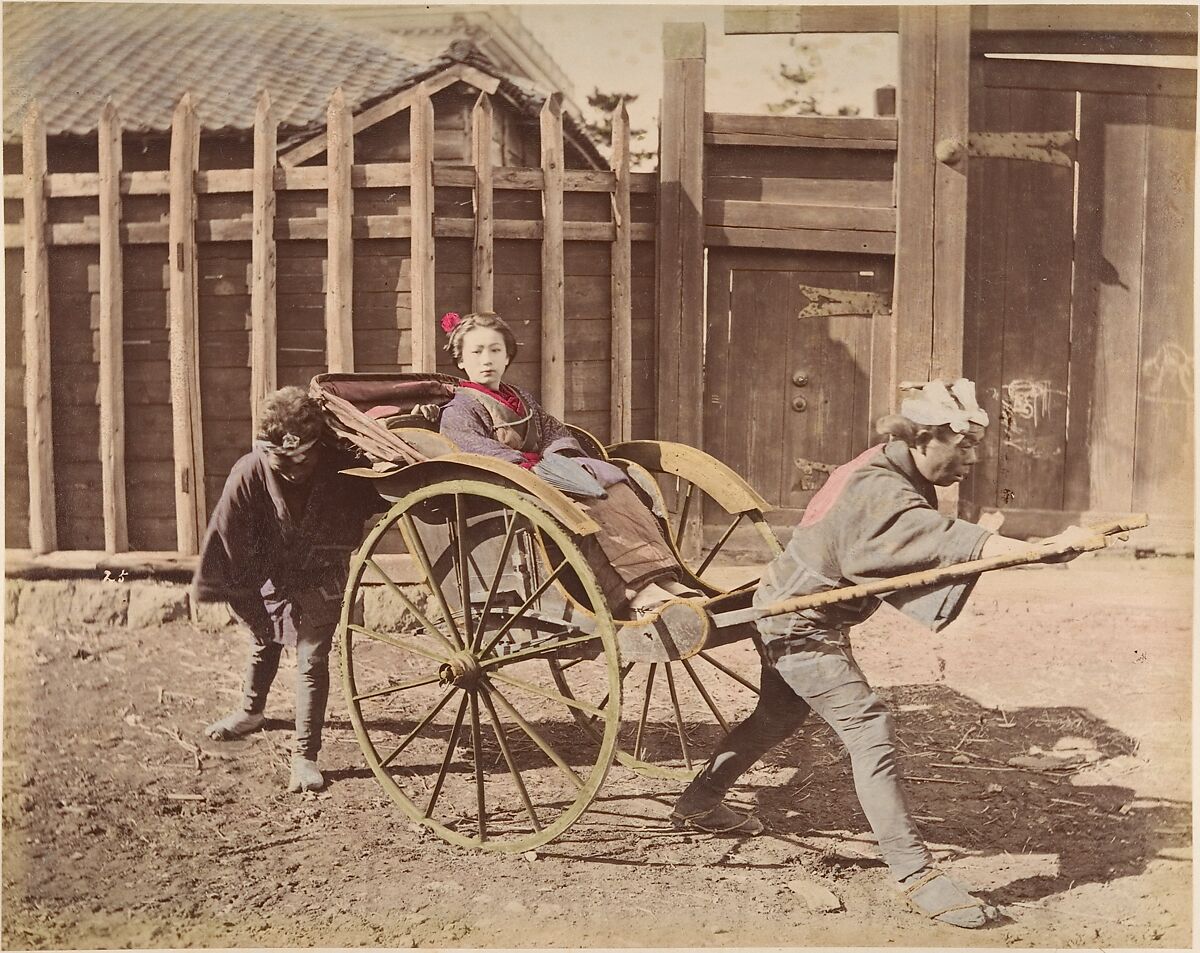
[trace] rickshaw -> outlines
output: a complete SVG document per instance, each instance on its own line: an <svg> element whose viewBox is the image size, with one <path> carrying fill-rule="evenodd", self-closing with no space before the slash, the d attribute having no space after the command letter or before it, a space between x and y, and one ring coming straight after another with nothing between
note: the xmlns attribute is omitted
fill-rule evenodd
<svg viewBox="0 0 1200 953"><path fill-rule="evenodd" d="M768 504L732 470L698 449L671 442L638 439L605 447L583 429L571 428L587 453L622 466L635 490L658 518L663 535L700 598L671 600L648 616L616 619L577 543L598 528L576 501L526 469L496 458L462 452L436 429L436 409L451 399L457 379L439 374L319 374L310 385L335 436L356 450L365 464L348 471L370 481L389 505L352 558L338 631L343 688L350 719L367 764L386 793L408 817L450 844L516 854L547 844L574 823L595 799L614 761L647 776L687 780L699 766L696 757L753 708L757 695L753 621L767 613L750 605L756 578L728 582L716 559L737 552L748 566L759 567L782 550L766 518ZM819 595L826 602L903 587L901 579L883 589L860 586ZM695 541L699 514L706 525L723 516L725 529Z"/></svg>

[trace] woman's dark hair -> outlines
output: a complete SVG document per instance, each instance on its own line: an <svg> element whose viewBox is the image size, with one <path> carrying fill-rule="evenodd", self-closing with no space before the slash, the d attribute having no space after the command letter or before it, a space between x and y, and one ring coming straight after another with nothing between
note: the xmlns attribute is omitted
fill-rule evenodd
<svg viewBox="0 0 1200 953"><path fill-rule="evenodd" d="M878 419L875 426L877 433L886 437L899 440L911 447L922 447L935 437L944 442L954 442L954 437L959 436L948 424L930 425L920 425L900 414L889 414Z"/></svg>
<svg viewBox="0 0 1200 953"><path fill-rule="evenodd" d="M291 433L305 441L320 437L324 430L324 417L321 405L303 389L297 386L288 386L269 393L264 399L261 408L258 436L274 444L281 444L285 435Z"/></svg>
<svg viewBox="0 0 1200 953"><path fill-rule="evenodd" d="M503 336L509 364L515 359L518 347L515 335L507 323L495 312L473 312L463 316L455 328L450 332L446 347L456 362L460 360L462 355L463 340L467 332L480 328L496 330Z"/></svg>

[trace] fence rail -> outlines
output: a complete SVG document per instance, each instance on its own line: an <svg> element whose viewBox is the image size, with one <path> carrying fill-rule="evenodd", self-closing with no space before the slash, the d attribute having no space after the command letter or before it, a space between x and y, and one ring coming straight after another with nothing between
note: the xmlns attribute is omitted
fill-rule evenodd
<svg viewBox="0 0 1200 953"><path fill-rule="evenodd" d="M378 323L378 270L386 259L395 364L427 372L437 369L435 304L505 310L536 297L537 369L526 374L548 408L561 415L582 410L593 427L602 418L614 440L630 438L634 426L632 250L640 242L642 267L653 254L656 175L629 172L628 121L618 109L615 171L564 169L561 102L552 97L541 114L542 166L519 168L492 164L492 99L485 90L471 110L469 163L433 162L433 104L428 90L408 98L396 111L409 110L409 162L354 162L356 122L338 91L330 101L325 138L291 163L326 156L326 165L281 165L273 109L265 93L258 103L251 168L199 169L201 132L189 96L182 97L174 116L168 169L124 169L121 118L110 104L100 119L95 172L47 172L47 138L34 106L25 127L22 172L3 176L4 198L21 203L20 221L6 202L5 254L20 254L28 511L28 547L37 554L57 550L61 541L56 499L72 510L65 548L95 549L96 528L78 529L81 510L100 523L106 553L130 548L130 520L143 501L126 499L138 480L127 471L127 436L139 429L130 418L148 403L170 414L169 453L153 479L169 483L176 552L195 554L218 483L229 448L205 446L205 436L225 443L232 424L244 420L247 445L260 399L281 381L280 354L314 349L283 345L278 320L284 293L294 309L300 285L323 298L323 348L317 369L351 370L364 364L355 347ZM92 300L93 353L87 361L99 382L92 402L99 412L95 451L67 463L82 471L99 464L99 484L74 476L56 487L54 425L72 414L53 403L51 364L61 345L51 345L51 315L75 308L84 293ZM235 354L227 368L250 366L243 407L202 406L203 354ZM244 325L223 338L200 333L213 313L230 332L232 299L216 299L203 261L220 254L248 291ZM602 377L581 363L570 384L588 394L568 402L567 315L580 324L579 342L595 341L608 369ZM540 244L540 268L500 275L507 287L520 284L523 294L497 290L497 246L511 242ZM127 348L156 347L165 342L170 388L146 387L150 368L127 362ZM442 239L469 242L469 284L439 270ZM149 311L159 287L165 292L164 337L139 316L137 340L128 339L127 306ZM293 263L281 289L281 243L324 242L324 252ZM145 247L166 246L162 281L145 277ZM642 291L638 334L653 334L653 296ZM61 291L48 277L56 266L77 276ZM641 196L640 221L632 221L630 196ZM103 502L98 511L82 497L98 489ZM601 273L610 276L607 294L595 286ZM162 533L147 549L170 549ZM607 325L603 336L590 330L597 318ZM458 267L463 252L455 245L450 267ZM378 369L379 353L374 347L366 363ZM361 310L374 324L367 330L356 317ZM137 439L168 437L160 428Z"/></svg>

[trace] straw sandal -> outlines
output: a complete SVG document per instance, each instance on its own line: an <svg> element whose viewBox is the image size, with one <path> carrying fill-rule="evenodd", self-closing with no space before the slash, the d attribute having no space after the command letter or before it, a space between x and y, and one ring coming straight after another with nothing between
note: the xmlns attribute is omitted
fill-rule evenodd
<svg viewBox="0 0 1200 953"><path fill-rule="evenodd" d="M253 714L242 711L235 711L205 727L205 736L214 741L230 741L237 740L249 734L262 728L265 722L265 714Z"/></svg>
<svg viewBox="0 0 1200 953"><path fill-rule="evenodd" d="M967 929L982 927L997 916L995 908L974 897L945 872L936 867L928 867L919 879L903 887L902 893L909 906L915 911L937 922Z"/></svg>
<svg viewBox="0 0 1200 953"><path fill-rule="evenodd" d="M766 827L761 820L752 814L744 814L719 803L716 807L704 811L684 814L677 809L670 815L672 825L680 829L687 829L714 834L743 834L754 836L762 832Z"/></svg>

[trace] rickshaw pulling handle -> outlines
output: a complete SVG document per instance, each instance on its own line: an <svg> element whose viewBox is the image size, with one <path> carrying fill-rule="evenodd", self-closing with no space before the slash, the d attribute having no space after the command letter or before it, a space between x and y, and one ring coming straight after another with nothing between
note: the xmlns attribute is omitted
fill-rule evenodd
<svg viewBox="0 0 1200 953"><path fill-rule="evenodd" d="M713 622L719 628L792 613L869 596L876 596L928 586L938 585L987 571L1037 563L1060 555L1097 551L1111 545L1113 536L1123 540L1128 532L1147 526L1149 522L1147 514L1135 514L1125 519L1088 526L1093 535L1075 543L1053 547L1037 546L1029 549L898 576L869 583L828 590L783 601L766 606L743 609L713 615Z"/></svg>

